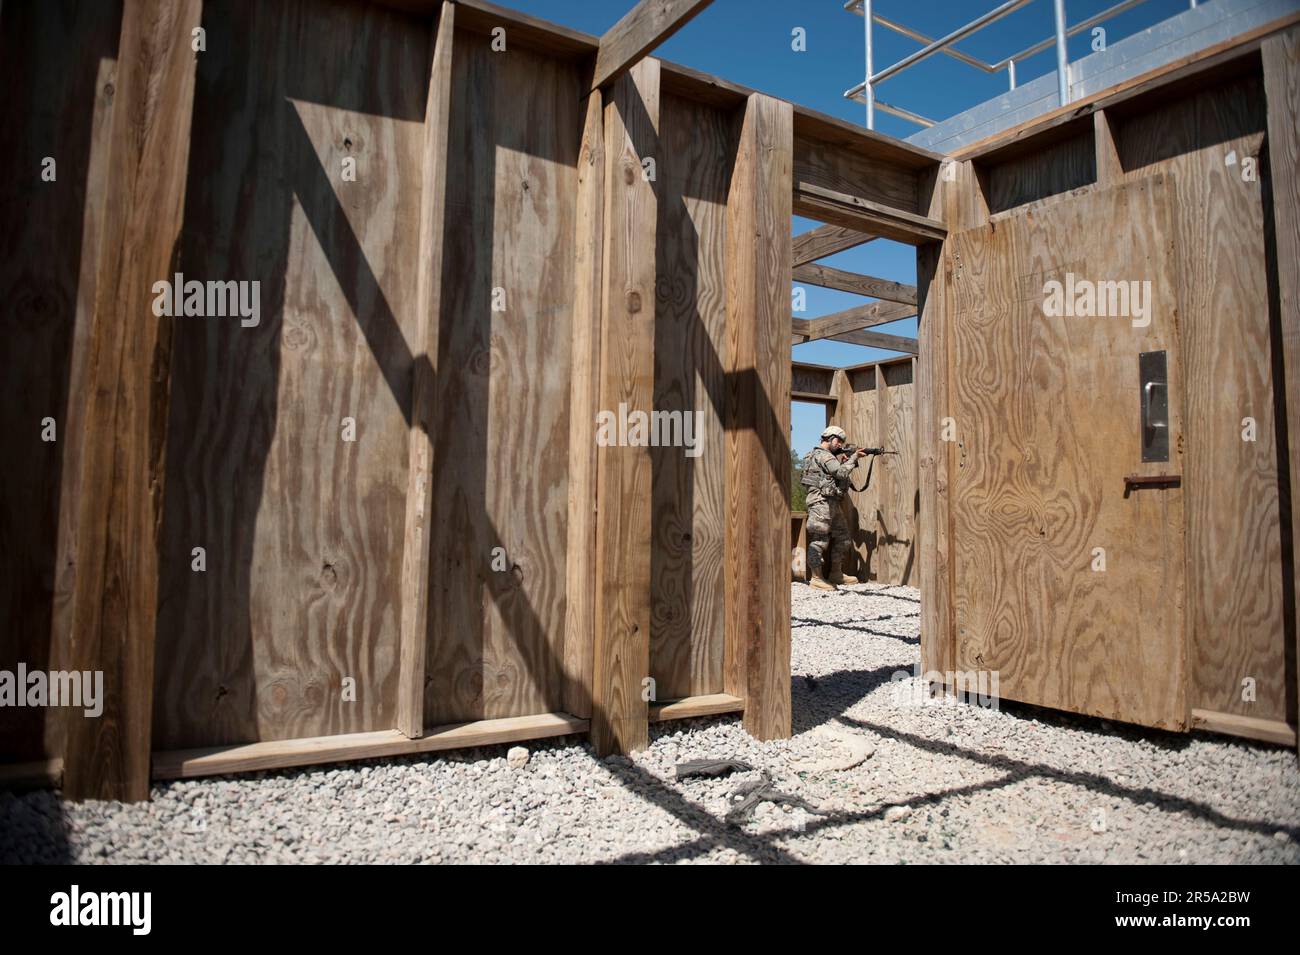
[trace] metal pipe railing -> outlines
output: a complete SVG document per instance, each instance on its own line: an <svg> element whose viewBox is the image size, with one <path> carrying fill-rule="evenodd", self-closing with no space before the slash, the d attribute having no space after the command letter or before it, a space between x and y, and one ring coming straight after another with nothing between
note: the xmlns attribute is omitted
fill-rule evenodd
<svg viewBox="0 0 1300 955"><path fill-rule="evenodd" d="M1067 25L1063 0L1053 0L1055 27L1054 35L992 65L953 48L952 44L1026 6L1031 0L1008 0L992 10L937 40L874 13L871 0L847 0L844 9L864 16L867 59L864 81L845 91L844 96L867 104L867 128L874 128L875 108L923 125L933 125L933 121L897 107L887 106L876 99L875 87L885 80L938 53L942 53L988 73L1007 71L1009 88L1016 89L1016 63L1056 45L1057 51L1058 96L1062 106L1069 102L1069 62L1066 42L1068 38L1137 6L1146 0L1124 0L1071 27ZM922 48L879 72L874 71L873 24L878 24L924 44ZM1196 7L1196 0L1189 0L1191 6Z"/></svg>

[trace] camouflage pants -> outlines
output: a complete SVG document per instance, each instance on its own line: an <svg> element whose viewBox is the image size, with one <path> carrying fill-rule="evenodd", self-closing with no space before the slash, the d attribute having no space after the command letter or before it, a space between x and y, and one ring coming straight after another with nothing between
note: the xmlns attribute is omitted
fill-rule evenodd
<svg viewBox="0 0 1300 955"><path fill-rule="evenodd" d="M823 575L823 562L828 549L833 563L843 560L851 548L850 533L840 500L828 501L824 499L807 504L807 559L810 572L814 575ZM824 573L831 572L828 566Z"/></svg>

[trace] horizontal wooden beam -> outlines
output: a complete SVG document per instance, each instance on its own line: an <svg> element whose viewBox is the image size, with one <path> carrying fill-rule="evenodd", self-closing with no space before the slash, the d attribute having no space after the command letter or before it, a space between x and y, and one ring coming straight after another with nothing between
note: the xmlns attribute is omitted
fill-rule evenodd
<svg viewBox="0 0 1300 955"><path fill-rule="evenodd" d="M915 355L919 354L917 339L874 332L870 331L860 330L832 336L825 340L836 341L890 350L910 355Z"/></svg>
<svg viewBox="0 0 1300 955"><path fill-rule="evenodd" d="M796 344L819 339L847 340L840 336L914 316L916 308L899 303L887 302L873 302L814 319L791 318L792 335Z"/></svg>
<svg viewBox="0 0 1300 955"><path fill-rule="evenodd" d="M793 268L794 281L864 295L891 302L915 306L917 302L917 290L914 286L817 264L806 264Z"/></svg>
<svg viewBox="0 0 1300 955"><path fill-rule="evenodd" d="M946 227L940 221L823 187L801 180L794 189L793 210L795 214L877 236L915 245L942 240L947 234Z"/></svg>
<svg viewBox="0 0 1300 955"><path fill-rule="evenodd" d="M394 730L262 742L230 746L159 752L153 753L152 774L154 779L188 778L382 757L388 757L587 733L591 722L560 712L529 716L486 720L429 728L423 737L412 739Z"/></svg>
<svg viewBox="0 0 1300 955"><path fill-rule="evenodd" d="M919 353L917 339L863 330L850 331L839 334L823 336L819 339L800 333L797 327L792 333L792 344L796 345L815 340L829 340L891 350L914 356Z"/></svg>
<svg viewBox="0 0 1300 955"><path fill-rule="evenodd" d="M61 783L63 768L63 759L57 757L50 759L20 763L0 764L0 790L13 790L18 791L37 788L58 787Z"/></svg>
<svg viewBox="0 0 1300 955"><path fill-rule="evenodd" d="M627 71L648 53L676 32L709 4L712 0L639 0L641 1L601 37L591 87L592 91L605 87Z"/></svg>
<svg viewBox="0 0 1300 955"><path fill-rule="evenodd" d="M1192 709L1191 714L1191 728L1295 747L1297 739L1296 727L1282 721L1197 709Z"/></svg>
<svg viewBox="0 0 1300 955"><path fill-rule="evenodd" d="M822 225L794 237L792 244L792 266L796 268L800 266L847 249L872 241L875 237L850 229L833 225Z"/></svg>
<svg viewBox="0 0 1300 955"><path fill-rule="evenodd" d="M745 700L729 694L722 693L696 696L651 704L649 718L651 722L730 713L742 713L745 708Z"/></svg>
<svg viewBox="0 0 1300 955"><path fill-rule="evenodd" d="M916 307L892 302L873 302L811 320L809 339L827 338L849 332L886 324L916 315Z"/></svg>

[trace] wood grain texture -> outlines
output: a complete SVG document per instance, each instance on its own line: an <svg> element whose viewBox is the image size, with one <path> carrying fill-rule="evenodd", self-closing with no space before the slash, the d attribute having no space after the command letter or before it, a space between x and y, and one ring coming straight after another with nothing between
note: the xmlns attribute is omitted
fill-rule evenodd
<svg viewBox="0 0 1300 955"><path fill-rule="evenodd" d="M917 287L871 276L863 275L823 265L809 264L795 267L793 274L794 280L818 286L872 297L889 302L900 303L916 306Z"/></svg>
<svg viewBox="0 0 1300 955"><path fill-rule="evenodd" d="M1137 356L1141 351L1166 350L1172 396L1182 387L1177 320L1178 306L1169 183L1158 176L1113 188L1093 191L957 235L949 259L948 293L953 332L953 411L959 436L952 498L957 667L965 671L996 670L1003 698L1177 730L1187 722L1183 627L1183 490L1144 488L1125 497L1124 475L1179 472L1184 435L1180 404L1170 401L1170 463L1140 462ZM1152 321L1141 328L1125 317L1055 318L1044 314L1044 282L1068 271L1093 280L1149 280ZM1105 548L1105 571L1093 570L1096 547Z"/></svg>
<svg viewBox="0 0 1300 955"><path fill-rule="evenodd" d="M178 269L190 280L259 281L260 323L246 328L235 317L176 320L160 591L154 746L160 750L392 729L396 715L402 575L421 238L421 209L432 26L377 7L296 2L224 8L205 22L208 50L199 58L185 226ZM192 570L192 548L206 549L206 571ZM356 181L343 178L345 158L356 160ZM355 441L344 440L344 418L355 421ZM355 680L355 701L344 698L344 679Z"/></svg>
<svg viewBox="0 0 1300 955"><path fill-rule="evenodd" d="M743 712L745 708L745 701L725 693L700 695L667 701L650 707L650 721L655 722Z"/></svg>
<svg viewBox="0 0 1300 955"><path fill-rule="evenodd" d="M653 447L650 670L659 700L716 694L722 690L726 473L723 419L725 382L726 282L724 263L727 191L736 149L735 130L728 112L669 95L661 98L656 242L655 365L654 410L662 412L691 412L700 456L687 456L683 447Z"/></svg>
<svg viewBox="0 0 1300 955"><path fill-rule="evenodd" d="M987 197L990 211L999 212L1097 182L1096 156L1094 152L1093 137L1090 131L1053 144L1041 150L1017 156L1006 161L988 165L987 171L988 189Z"/></svg>
<svg viewBox="0 0 1300 955"><path fill-rule="evenodd" d="M1290 543L1290 567L1283 566L1283 573L1289 575L1290 588L1283 614L1294 650L1290 658L1293 669L1291 699L1286 718L1297 724L1296 700L1300 698L1300 632L1296 602L1300 587L1294 548L1300 540L1300 379L1300 279L1295 264L1300 261L1300 133L1300 29L1293 28L1282 34L1265 40L1262 53L1267 112L1269 179L1272 191L1273 267L1277 287L1276 322L1280 332L1281 367L1286 384L1276 381L1278 364L1275 360L1273 390L1284 392L1286 409L1285 421L1287 441L1278 443L1287 463L1285 474L1289 477L1288 494L1284 500L1290 515ZM1279 434L1283 420L1279 418Z"/></svg>
<svg viewBox="0 0 1300 955"><path fill-rule="evenodd" d="M103 242L91 328L80 509L77 523L79 564L76 575L70 670L103 671L103 712L96 718L69 713L64 758L64 796L69 799L106 798L136 801L148 798L151 716L159 567L158 527L163 504L165 431L170 377L170 321L154 314L152 286L174 261L185 201L196 63L187 41L202 12L199 0L177 3L130 0L124 5L119 53L122 65L110 141Z"/></svg>
<svg viewBox="0 0 1300 955"><path fill-rule="evenodd" d="M102 236L121 4L12 3L0 10L0 57L13 71L0 108L0 124L7 131L12 172L0 184L0 290L0 333L7 345L0 352L0 453L6 471L0 486L0 669L14 672L20 660L31 670L66 669L77 561L76 529L84 438L85 378ZM6 709L0 724L0 762L54 760L63 752L64 709L25 707ZM43 161L48 156L56 160L56 181L42 181ZM42 441L43 418L55 419L56 442Z"/></svg>
<svg viewBox="0 0 1300 955"><path fill-rule="evenodd" d="M561 712L444 725L426 728L420 738L412 739L394 730L387 730L278 741L268 741L236 746L195 748L154 753L152 778L160 780L203 777L363 759L382 758L508 743L586 733L590 722Z"/></svg>
<svg viewBox="0 0 1300 955"><path fill-rule="evenodd" d="M899 451L899 456L887 455L875 459L870 486L864 492L851 491L842 506L852 535L853 559L845 570L862 579L887 584L916 584L920 577L917 546L917 435L912 361L894 359L843 371L837 376L839 391L835 419L854 443ZM854 485L863 483L868 462L864 461L853 476Z"/></svg>
<svg viewBox="0 0 1300 955"><path fill-rule="evenodd" d="M601 37L590 88L594 90L607 87L650 51L673 35L709 4L712 0L640 0L637 4Z"/></svg>
<svg viewBox="0 0 1300 955"><path fill-rule="evenodd" d="M849 228L876 236L914 245L944 239L945 231L941 222L902 209L866 199L852 193L829 189L814 181L798 179L794 195L793 212L798 215Z"/></svg>
<svg viewBox="0 0 1300 955"><path fill-rule="evenodd" d="M890 323L916 314L916 307L890 302L873 302L813 319L808 339L829 338Z"/></svg>
<svg viewBox="0 0 1300 955"><path fill-rule="evenodd" d="M791 731L790 685L789 478L790 359L788 347L793 127L790 105L758 94L750 96L741 120L740 142L727 203L727 349L728 511L726 553L726 651L724 659L724 692L746 699L744 726L758 739L787 738Z"/></svg>
<svg viewBox="0 0 1300 955"><path fill-rule="evenodd" d="M449 171L448 214L455 231L448 234L443 259L433 478L435 506L441 513L431 543L431 601L425 715L428 725L557 711L564 701L563 644L566 625L569 442L580 140L585 121L582 65L526 49L497 54L480 34L456 30Z"/></svg>
<svg viewBox="0 0 1300 955"><path fill-rule="evenodd" d="M604 242L605 154L602 93L592 92L585 99L585 115L578 165L574 282L573 339L571 372L568 493L569 507L564 664L565 676L564 711L586 718L591 716L591 697L596 579L595 544L597 506L597 461L594 434L600 395L602 262Z"/></svg>
<svg viewBox="0 0 1300 955"><path fill-rule="evenodd" d="M791 371L791 384L792 392L808 395L817 395L830 399L835 398L834 381L836 369L829 367L796 362L792 362Z"/></svg>
<svg viewBox="0 0 1300 955"><path fill-rule="evenodd" d="M833 142L828 139L806 134L794 138L794 182L804 182L912 213L917 212L916 174L914 169L903 164L890 162L880 156L867 154L855 144Z"/></svg>
<svg viewBox="0 0 1300 955"><path fill-rule="evenodd" d="M950 238L941 243L932 243L917 247L918 351L916 394L919 511L917 525L921 599L921 655L923 671L944 673L955 669L956 647L952 595L952 524L951 495L956 433L944 430L952 416L951 315L948 310L946 286L951 274L949 253L953 247ZM928 214L944 220L951 236L987 221L988 214L975 165L969 161L947 163L922 182L920 191L929 198Z"/></svg>
<svg viewBox="0 0 1300 955"><path fill-rule="evenodd" d="M832 225L822 225L794 237L792 248L792 266L797 267L827 256L870 242L874 237L849 229Z"/></svg>
<svg viewBox="0 0 1300 955"><path fill-rule="evenodd" d="M441 288L440 274L445 226L447 175L447 136L449 124L455 15L455 4L445 3L440 9L434 30L424 121L423 176L421 184L415 354L413 367L412 410L408 441L409 450L401 590L400 654L395 729L412 738L422 735L428 617L429 539L433 500L430 477L433 449L430 436L436 411L432 403L436 382L436 348Z"/></svg>
<svg viewBox="0 0 1300 955"><path fill-rule="evenodd" d="M1186 440L1183 472L1187 530L1187 601L1189 707L1283 721L1294 714L1294 691L1288 682L1280 519L1279 473L1263 196L1260 183L1242 181L1242 162L1259 155L1266 122L1262 83L1248 76L1124 119L1116 130L1119 155L1128 180L1162 173L1171 181L1175 200L1172 211L1180 297L1180 333L1186 371ZM1256 419L1257 441L1242 441L1243 418ZM1242 699L1245 678L1255 680L1255 702ZM1228 153L1236 151L1237 164L1226 164Z"/></svg>
<svg viewBox="0 0 1300 955"><path fill-rule="evenodd" d="M602 272L602 346L600 408L617 413L621 404L630 410L650 410L654 396L654 374L657 193L652 183L642 175L642 159L659 155L659 61L644 59L616 82L607 97L605 109L606 157L605 251ZM596 529L596 591L593 672L592 743L598 754L635 751L648 744L648 707L640 692L650 667L652 465L648 447L610 446L597 448L598 510Z"/></svg>

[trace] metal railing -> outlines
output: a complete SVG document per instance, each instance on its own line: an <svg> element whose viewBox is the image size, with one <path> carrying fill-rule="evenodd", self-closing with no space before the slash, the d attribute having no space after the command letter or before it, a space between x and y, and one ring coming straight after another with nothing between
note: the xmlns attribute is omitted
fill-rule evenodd
<svg viewBox="0 0 1300 955"><path fill-rule="evenodd" d="M874 129L876 109L928 128L936 122L911 111L880 101L875 94L879 84L935 54L942 53L989 74L1007 71L1010 90L1016 88L1016 64L1055 45L1057 56L1058 93L1061 106L1069 103L1069 67L1066 43L1068 37L1076 35L1141 4L1147 0L1124 0L1072 26L1067 26L1064 0L1053 0L1055 27L1053 35L995 63L989 63L956 49L952 45L1026 6L1034 0L1007 0L990 11L939 39L933 39L925 34L874 13L872 0L848 0L843 8L864 17L866 62L864 81L845 91L844 97L866 104L866 127ZM924 44L922 48L880 71L874 69L874 28L876 24ZM1189 7L1197 7L1197 0L1189 0Z"/></svg>

